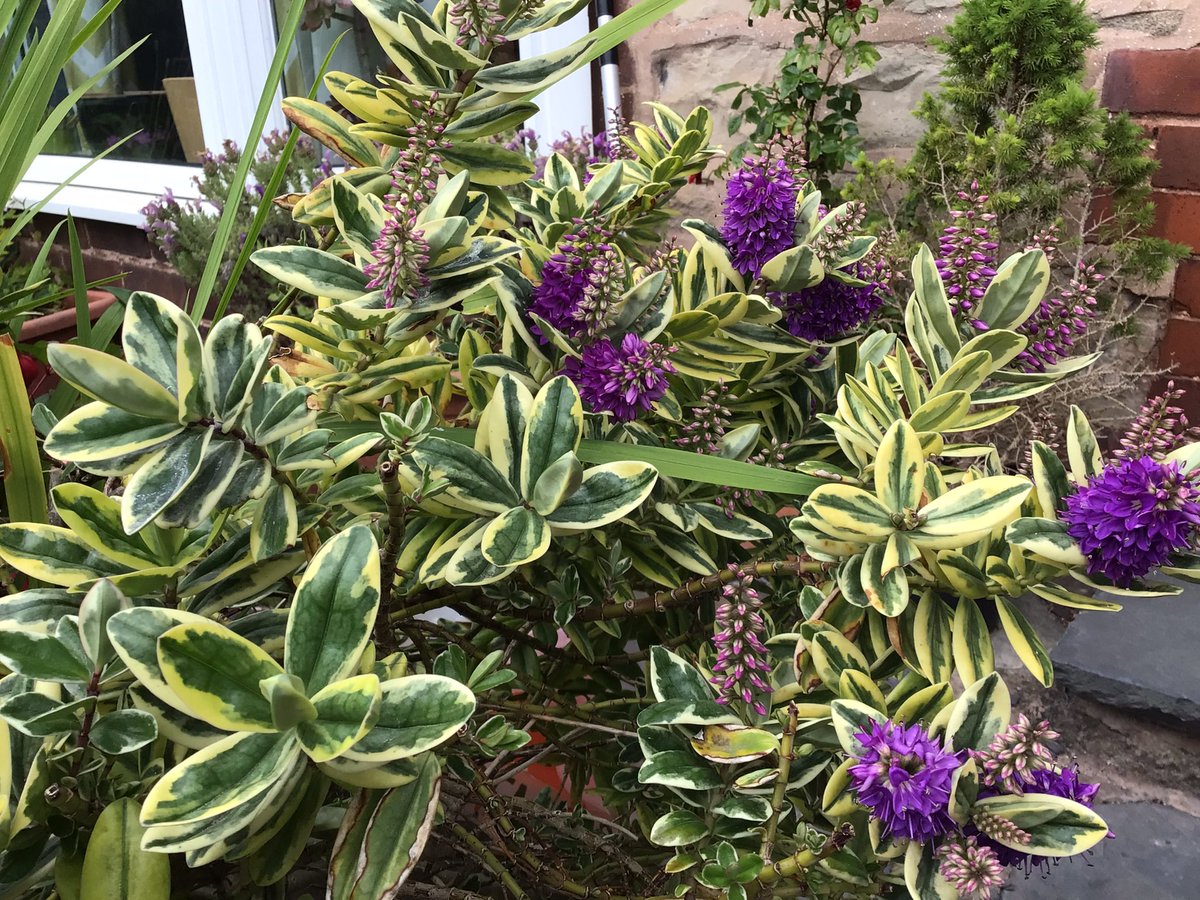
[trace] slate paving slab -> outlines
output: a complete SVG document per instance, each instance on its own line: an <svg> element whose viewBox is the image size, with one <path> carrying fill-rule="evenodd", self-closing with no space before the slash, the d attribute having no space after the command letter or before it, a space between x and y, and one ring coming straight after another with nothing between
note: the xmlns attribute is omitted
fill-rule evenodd
<svg viewBox="0 0 1200 900"><path fill-rule="evenodd" d="M1052 652L1057 685L1099 701L1195 733L1200 733L1200 587L1188 584L1179 596L1166 598L1126 598L1126 610L1120 613L1082 612ZM1199 884L1193 896L1200 897Z"/></svg>
<svg viewBox="0 0 1200 900"><path fill-rule="evenodd" d="M1044 877L1037 870L1027 879L1018 874L1003 892L1003 898L1014 900L1190 900L1200 897L1200 854L1195 850L1200 844L1200 820L1171 808L1148 803L1109 803L1096 806L1117 837L1101 842L1088 862L1078 858L1060 863Z"/></svg>

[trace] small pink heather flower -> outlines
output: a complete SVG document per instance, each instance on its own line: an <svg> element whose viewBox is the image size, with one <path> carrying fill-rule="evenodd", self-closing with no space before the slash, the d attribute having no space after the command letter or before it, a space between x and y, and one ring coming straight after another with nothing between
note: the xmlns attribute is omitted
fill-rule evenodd
<svg viewBox="0 0 1200 900"><path fill-rule="evenodd" d="M423 269L428 263L429 248L416 224L419 211L437 188L437 168L441 162L440 149L444 146L442 116L437 106L438 98L436 93L427 101L413 101L416 123L407 129L408 143L399 155L393 171L393 188L384 201L386 221L372 248L374 260L363 269L369 278L368 289L383 291L388 307L395 306L428 285Z"/></svg>
<svg viewBox="0 0 1200 900"><path fill-rule="evenodd" d="M956 195L965 208L950 211L951 218L957 223L946 228L941 236L937 266L946 288L952 310L957 314L969 314L983 296L996 273L994 252L999 245L992 238L989 225L996 220L996 215L984 211L989 197L979 193L978 183L972 183L970 192L962 191Z"/></svg>
<svg viewBox="0 0 1200 900"><path fill-rule="evenodd" d="M1187 394L1184 389L1175 387L1174 381L1169 381L1164 392L1156 396L1148 398L1120 441L1122 447L1113 455L1118 459L1128 459L1146 456L1159 461L1172 451L1183 444L1200 440L1200 430L1190 424L1182 408L1176 405Z"/></svg>
<svg viewBox="0 0 1200 900"><path fill-rule="evenodd" d="M687 422L680 428L681 434L674 440L678 446L698 452L717 453L719 449L719 442L725 435L731 422L732 410L725 404L735 402L737 397L733 395L727 385L722 381L701 396L697 404L689 407L690 416Z"/></svg>
<svg viewBox="0 0 1200 900"><path fill-rule="evenodd" d="M1026 845L1032 842L1032 835L1017 826L1012 820L977 807L972 816L971 822L985 837L1001 844L1011 844Z"/></svg>
<svg viewBox="0 0 1200 900"><path fill-rule="evenodd" d="M955 889L960 897L976 900L988 900L992 895L992 889L1002 886L1004 882L1004 867L997 854L992 848L980 845L977 836L954 835L941 844L936 853L939 864L939 872Z"/></svg>
<svg viewBox="0 0 1200 900"><path fill-rule="evenodd" d="M771 670L769 652L762 639L765 627L761 612L761 596L753 586L753 576L731 563L728 568L735 573L735 579L724 586L721 599L716 610L716 634L712 640L718 652L712 668L712 683L717 686L720 696L717 702L725 705L737 699L750 706L761 716L768 712L762 696L771 694L771 687L767 679Z"/></svg>
<svg viewBox="0 0 1200 900"><path fill-rule="evenodd" d="M1042 721L1034 726L1025 714L1020 714L1017 721L1003 732L995 736L986 749L971 752L981 767L981 783L990 786L1000 786L1010 793L1020 795L1033 779L1033 772L1053 766L1054 756L1045 743L1058 739L1059 734L1051 729L1047 721Z"/></svg>

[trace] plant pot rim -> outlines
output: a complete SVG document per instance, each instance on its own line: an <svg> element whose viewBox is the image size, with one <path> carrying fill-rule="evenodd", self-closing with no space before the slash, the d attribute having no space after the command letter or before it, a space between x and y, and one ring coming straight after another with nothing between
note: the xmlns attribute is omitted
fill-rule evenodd
<svg viewBox="0 0 1200 900"><path fill-rule="evenodd" d="M18 338L21 343L32 343L54 335L74 333L76 321L76 311L72 306L41 316L25 320L21 326ZM89 320L94 322L117 301L117 297L109 291L99 290L87 290Z"/></svg>

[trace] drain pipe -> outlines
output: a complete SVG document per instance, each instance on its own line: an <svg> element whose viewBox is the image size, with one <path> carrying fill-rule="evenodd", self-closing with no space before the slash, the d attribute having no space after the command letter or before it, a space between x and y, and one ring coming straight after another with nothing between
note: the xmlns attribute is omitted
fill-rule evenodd
<svg viewBox="0 0 1200 900"><path fill-rule="evenodd" d="M600 59L600 71L601 91L606 132L611 136L616 133L618 120L621 110L620 80L617 49L615 47L602 55ZM597 0L597 27L602 26L613 19L612 0Z"/></svg>

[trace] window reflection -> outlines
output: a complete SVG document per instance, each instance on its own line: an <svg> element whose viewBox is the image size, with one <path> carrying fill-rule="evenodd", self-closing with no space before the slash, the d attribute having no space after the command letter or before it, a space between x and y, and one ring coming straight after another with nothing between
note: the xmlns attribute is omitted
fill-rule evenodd
<svg viewBox="0 0 1200 900"><path fill-rule="evenodd" d="M91 157L128 138L109 158L185 164L204 149L181 0L124 0L107 22L73 56L60 79L52 105L87 81L138 39L149 36L133 54L89 90L55 132L46 153ZM45 0L34 27L40 33L58 0ZM84 13L89 18L102 8L105 0L87 0Z"/></svg>

